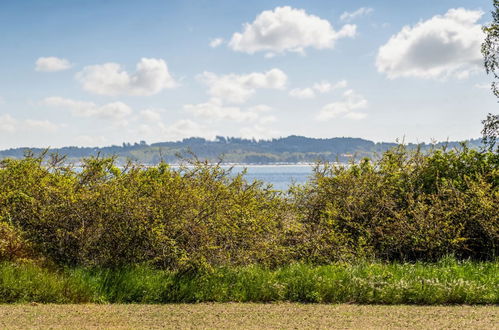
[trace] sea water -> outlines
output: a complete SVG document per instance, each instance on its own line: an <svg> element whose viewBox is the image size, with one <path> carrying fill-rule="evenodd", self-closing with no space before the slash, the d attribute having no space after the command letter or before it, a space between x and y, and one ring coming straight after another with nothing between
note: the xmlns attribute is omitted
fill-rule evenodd
<svg viewBox="0 0 499 330"><path fill-rule="evenodd" d="M245 178L250 182L256 179L273 185L274 189L285 190L293 183L303 184L311 177L313 170L313 165L233 165L233 173L238 173L247 168L247 172Z"/></svg>

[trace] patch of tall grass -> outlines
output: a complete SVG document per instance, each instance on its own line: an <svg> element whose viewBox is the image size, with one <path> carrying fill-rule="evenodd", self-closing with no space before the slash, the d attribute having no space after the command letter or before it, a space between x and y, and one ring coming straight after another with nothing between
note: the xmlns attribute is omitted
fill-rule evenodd
<svg viewBox="0 0 499 330"><path fill-rule="evenodd" d="M453 258L445 258L435 263L389 263L373 262L337 263L321 266L315 266L298 263L274 269L270 269L257 265L237 267L222 267L203 272L178 272L153 269L147 266L134 266L118 269L95 269L77 268L51 271L33 264L0 263L0 303L42 302L46 303L167 303L226 302L278 302L282 301L316 303L403 304L499 304L499 261L488 262L458 261Z"/></svg>

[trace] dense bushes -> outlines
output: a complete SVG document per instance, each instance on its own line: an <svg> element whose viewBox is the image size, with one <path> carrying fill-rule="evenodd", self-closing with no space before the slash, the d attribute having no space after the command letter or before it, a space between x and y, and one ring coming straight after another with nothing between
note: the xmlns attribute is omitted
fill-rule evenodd
<svg viewBox="0 0 499 330"><path fill-rule="evenodd" d="M0 222L0 261L18 261L32 257L33 257L32 252L30 251L28 243L23 239L18 229L15 228L11 225L5 222Z"/></svg>
<svg viewBox="0 0 499 330"><path fill-rule="evenodd" d="M317 168L315 178L307 186L294 188L293 199L304 227L300 241L305 243L302 256L312 262L329 262L347 257L360 257L371 256L385 260L436 260L447 254L478 259L494 258L498 255L499 233L499 154L483 153L465 148L451 151L436 150L428 154L407 151L402 145L383 154L379 161L364 160L348 167L326 164Z"/></svg>
<svg viewBox="0 0 499 330"><path fill-rule="evenodd" d="M430 153L410 152L401 146L384 154L376 161L366 159L357 164L342 166L319 164L311 181L305 185L292 187L288 193L278 192L260 182L246 182L243 174L235 175L220 166L195 161L177 170L165 164L149 168L132 165L118 169L111 158L91 158L84 160L81 169L63 165L59 157L27 157L22 160L3 160L0 165L0 261L30 256L56 265L114 267L143 263L159 268L184 271L219 266L259 264L272 267L297 261L320 264L343 260L370 258L385 260L431 261L453 253L457 258L493 259L498 255L499 233L499 155L492 153L482 153L465 148L451 151L436 150Z"/></svg>
<svg viewBox="0 0 499 330"><path fill-rule="evenodd" d="M131 166L125 169L114 167L112 159L93 158L85 160L81 172L55 164L45 166L40 158L30 157L20 161L8 160L3 162L0 172L0 220L6 221L23 230L26 239L31 242L39 253L59 265L112 266L148 262L163 268L185 268L227 264L245 264L259 262L272 262L273 258L282 258L280 236L286 217L282 216L283 204L277 193L257 182L248 184L241 175L229 176L228 172L217 165L210 165L197 162L191 167L173 170L165 164L150 168Z"/></svg>

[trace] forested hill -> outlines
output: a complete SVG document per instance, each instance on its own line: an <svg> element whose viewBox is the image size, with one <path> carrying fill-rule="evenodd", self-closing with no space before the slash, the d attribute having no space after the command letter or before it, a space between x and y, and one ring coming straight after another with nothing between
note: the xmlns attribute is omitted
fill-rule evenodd
<svg viewBox="0 0 499 330"><path fill-rule="evenodd" d="M376 155L396 145L396 143L379 143L359 138L340 137L323 139L294 136L259 141L247 139L226 137L219 136L213 141L200 138L189 138L175 142L164 142L149 144L143 141L139 143L125 143L121 146L97 147L67 147L51 149L50 152L65 155L70 162L77 162L83 158L99 154L103 156L116 156L119 162L131 160L144 164L156 164L163 160L170 163L175 163L179 161L178 155L191 152L201 159L216 161L221 158L224 162L229 163L260 164L314 162L318 160L324 160L345 162L352 158L358 159L362 157ZM42 148L17 148L0 151L0 158L22 158L28 149L37 154L43 152ZM441 147L445 145L449 148L459 147L459 142L442 142L435 144L421 144L421 149L426 150L433 147ZM480 144L480 139L465 141L472 148L478 148ZM417 144L409 144L408 148L415 148Z"/></svg>

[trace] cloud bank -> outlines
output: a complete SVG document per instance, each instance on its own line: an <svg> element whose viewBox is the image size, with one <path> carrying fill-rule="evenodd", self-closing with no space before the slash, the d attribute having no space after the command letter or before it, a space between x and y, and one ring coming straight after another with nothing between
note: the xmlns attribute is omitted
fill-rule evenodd
<svg viewBox="0 0 499 330"><path fill-rule="evenodd" d="M482 64L481 45L484 37L481 29L481 25L477 23L482 16L484 12L460 8L450 9L445 15L437 15L425 21L420 22L413 26L406 26L398 33L392 36L387 43L379 48L376 63L378 71L385 74L391 79L402 77L435 78L445 78L449 77L466 78L471 73L481 68Z"/></svg>
<svg viewBox="0 0 499 330"><path fill-rule="evenodd" d="M255 72L247 74L238 75L233 73L219 76L211 72L205 72L197 77L199 80L208 86L208 94L213 97L225 102L232 103L243 103L249 99L254 94L257 89L282 89L285 87L287 80L287 75L281 70L275 68L265 72Z"/></svg>
<svg viewBox="0 0 499 330"><path fill-rule="evenodd" d="M304 53L304 49L310 47L318 49L322 49L333 48L336 41L342 38L349 37L354 37L356 34L356 26L348 24L343 26L339 31L334 30L330 22L317 16L308 14L302 9L297 9L287 6L282 7L278 7L273 10L266 10L259 14L252 23L245 23L242 32L234 33L229 43L229 47L235 51L243 52L251 54L261 51L269 52L270 58L273 53L296 52Z"/></svg>
<svg viewBox="0 0 499 330"><path fill-rule="evenodd" d="M326 121L335 118L345 118L355 120L363 119L368 116L365 113L357 111L359 110L367 108L368 104L367 100L361 95L350 89L343 93L343 97L342 101L330 103L324 106L319 113L316 119L320 121Z"/></svg>
<svg viewBox="0 0 499 330"><path fill-rule="evenodd" d="M35 64L35 70L41 72L52 72L61 71L69 69L72 65L71 64L67 59L55 57L42 57L38 58Z"/></svg>
<svg viewBox="0 0 499 330"><path fill-rule="evenodd" d="M156 94L164 90L177 86L176 82L170 73L166 62L162 59L148 58L142 58L137 64L135 73L131 74L123 70L119 64L115 63L107 63L100 65L94 65L85 67L81 72L77 73L76 78L81 84L84 90L95 94L112 96L121 95L126 95L147 96Z"/></svg>

